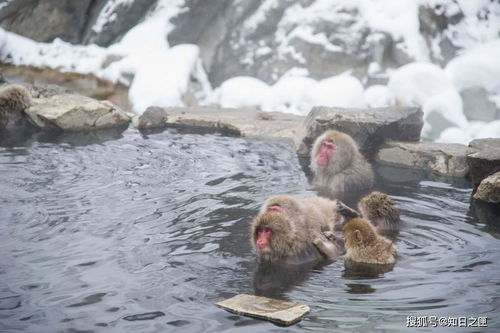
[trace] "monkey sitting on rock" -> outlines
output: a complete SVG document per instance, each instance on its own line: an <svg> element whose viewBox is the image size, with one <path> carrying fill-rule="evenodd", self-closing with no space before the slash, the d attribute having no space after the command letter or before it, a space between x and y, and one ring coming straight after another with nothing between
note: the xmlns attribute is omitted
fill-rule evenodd
<svg viewBox="0 0 500 333"><path fill-rule="evenodd" d="M310 167L313 173L313 183L317 188L326 189L333 193L358 191L372 188L374 180L373 171L371 166L359 151L359 149L352 137L345 133L333 130L328 130L317 138L312 146Z"/></svg>
<svg viewBox="0 0 500 333"><path fill-rule="evenodd" d="M20 85L16 84L12 84L0 88L0 128L4 128L8 126L9 122L13 123L23 118L22 116L24 110L31 106L32 102L31 96L28 90L24 87Z"/></svg>
<svg viewBox="0 0 500 333"><path fill-rule="evenodd" d="M357 212L344 205L340 202L315 196L308 198L300 199L285 195L281 195L268 198L262 207L261 212L253 221L251 225L251 240L261 262L291 264L299 264L311 261L318 261L326 259L337 259L343 252L343 242L333 237L334 226L345 222L346 216L350 217L357 216ZM314 244L320 241L325 244L327 250L323 251Z"/></svg>

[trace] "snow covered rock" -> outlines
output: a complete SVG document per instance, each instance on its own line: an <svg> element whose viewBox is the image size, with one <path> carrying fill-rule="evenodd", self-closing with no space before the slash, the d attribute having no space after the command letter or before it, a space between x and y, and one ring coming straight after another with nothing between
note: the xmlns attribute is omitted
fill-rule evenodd
<svg viewBox="0 0 500 333"><path fill-rule="evenodd" d="M470 175L475 189L483 179L500 170L500 138L488 138L486 139L477 139L470 142L467 152L467 160L470 170Z"/></svg>
<svg viewBox="0 0 500 333"><path fill-rule="evenodd" d="M70 131L91 130L110 127L127 126L131 118L123 111L115 105L108 101L98 101L88 97L74 94L63 94L34 99L32 106L24 111L34 123L39 127L43 129L58 129L66 131Z"/></svg>
<svg viewBox="0 0 500 333"><path fill-rule="evenodd" d="M492 203L500 203L500 172L496 172L482 180L477 189L476 193L474 194L474 198L487 202Z"/></svg>
<svg viewBox="0 0 500 333"><path fill-rule="evenodd" d="M425 142L417 142L413 143L407 142L389 141L377 152L376 161L382 164L393 165L411 168L425 169L441 175L462 177L466 175L468 171L466 160L467 146L460 144L444 144Z"/></svg>
<svg viewBox="0 0 500 333"><path fill-rule="evenodd" d="M315 139L320 135L327 130L332 129L341 131L351 135L358 144L361 150L366 156L371 157L383 142L390 139L404 141L418 141L423 124L422 112L419 108L413 107L402 108L400 107L392 107L368 109L352 109L319 107L315 107L309 114L304 122L305 130L305 134L300 145L298 152L299 156L308 156L312 145Z"/></svg>

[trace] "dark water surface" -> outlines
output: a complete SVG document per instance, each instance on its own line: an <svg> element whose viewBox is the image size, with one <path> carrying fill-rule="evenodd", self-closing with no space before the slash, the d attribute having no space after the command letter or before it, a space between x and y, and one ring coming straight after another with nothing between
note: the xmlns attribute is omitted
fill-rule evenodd
<svg viewBox="0 0 500 333"><path fill-rule="evenodd" d="M270 195L284 193L300 196L310 195L307 179L290 144L280 141L234 138L211 135L182 134L171 131L144 136L131 128L122 134L78 134L32 140L10 147L0 147L0 332L256 332L312 330L346 332L403 331L407 316L488 317L488 327L500 329L500 223L495 211L471 201L471 190L465 182L453 184L396 169L378 168L379 188L392 195L401 209L406 225L395 241L403 257L390 272L373 277L347 274L341 261L305 272L296 279L283 278L281 297L309 305L312 313L297 325L284 329L265 322L231 314L213 306L214 302L242 293L254 293L255 262L248 239L248 225L263 200ZM485 332L484 328L461 328L460 332Z"/></svg>

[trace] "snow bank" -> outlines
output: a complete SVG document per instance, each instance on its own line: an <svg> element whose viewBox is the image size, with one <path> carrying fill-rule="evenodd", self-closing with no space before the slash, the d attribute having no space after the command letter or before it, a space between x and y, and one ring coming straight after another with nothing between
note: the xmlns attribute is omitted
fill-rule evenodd
<svg viewBox="0 0 500 333"><path fill-rule="evenodd" d="M500 92L500 39L477 47L451 60L446 67L445 71L452 81L455 87L460 91L473 87L482 87L491 92Z"/></svg>
<svg viewBox="0 0 500 333"><path fill-rule="evenodd" d="M306 116L313 106L358 107L364 107L364 90L360 81L354 77L347 74L343 74L318 81L305 77L286 76L277 81L274 85L270 86L258 79L246 76L231 78L222 83L220 87L214 91L214 95L211 101L224 107L244 107L257 106L263 110L287 112Z"/></svg>
<svg viewBox="0 0 500 333"><path fill-rule="evenodd" d="M457 126L463 128L467 126L468 122L463 112L463 106L461 97L450 79L446 74L439 66L429 63L412 63L401 67L392 74L388 83L388 88L390 92L395 98L398 105L407 106L421 106L424 113L424 119L427 119L431 113L438 113L446 119ZM431 124L427 124L424 128L423 135L425 136L431 128Z"/></svg>
<svg viewBox="0 0 500 333"><path fill-rule="evenodd" d="M435 142L452 143L461 143L467 145L470 141L474 139L485 138L500 138L500 120L497 120L490 123L482 122L470 122L466 128L452 127L446 129L442 132L440 136Z"/></svg>
<svg viewBox="0 0 500 333"><path fill-rule="evenodd" d="M190 76L195 70L197 66L201 66L199 59L199 48L195 45L178 45L168 50L162 51L158 51L149 55L136 69L135 75L129 90L129 98L136 113L141 114L148 107L152 105L157 106L183 106L182 98L187 89Z"/></svg>

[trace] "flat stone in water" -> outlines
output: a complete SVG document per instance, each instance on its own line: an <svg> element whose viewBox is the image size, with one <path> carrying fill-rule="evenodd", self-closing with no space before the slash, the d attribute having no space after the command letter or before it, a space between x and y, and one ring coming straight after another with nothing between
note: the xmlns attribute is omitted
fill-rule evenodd
<svg viewBox="0 0 500 333"><path fill-rule="evenodd" d="M296 323L301 320L304 316L310 312L310 308L308 306L293 302L285 301L258 296L243 294L241 294L228 299L214 304L228 311L247 316L270 321L279 325L288 326Z"/></svg>

